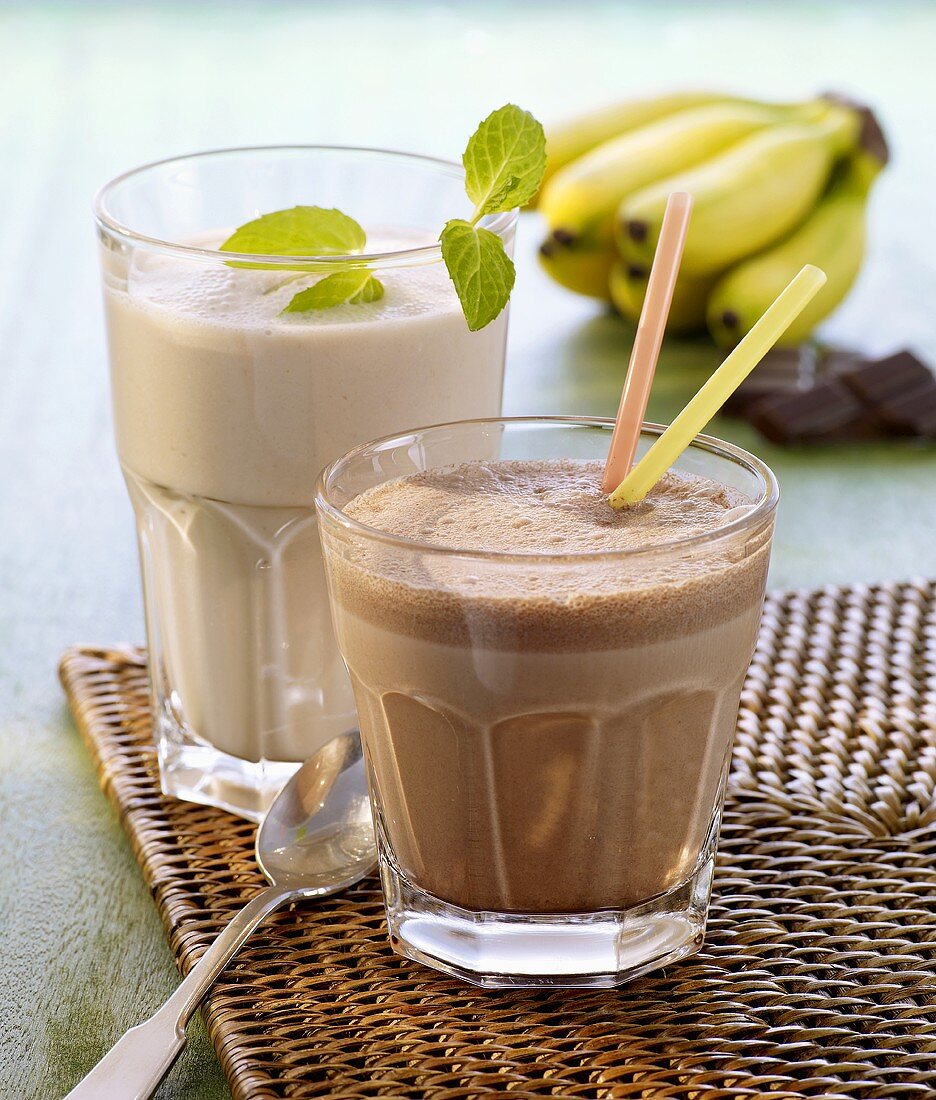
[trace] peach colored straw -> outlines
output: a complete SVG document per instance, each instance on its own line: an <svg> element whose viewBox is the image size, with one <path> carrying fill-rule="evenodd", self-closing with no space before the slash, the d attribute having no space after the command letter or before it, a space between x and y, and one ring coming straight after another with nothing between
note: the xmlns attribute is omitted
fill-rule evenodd
<svg viewBox="0 0 936 1100"><path fill-rule="evenodd" d="M668 198L623 389L602 481L602 490L607 493L616 488L628 473L633 462L647 406L685 243L692 206L692 196L685 192L672 192Z"/></svg>

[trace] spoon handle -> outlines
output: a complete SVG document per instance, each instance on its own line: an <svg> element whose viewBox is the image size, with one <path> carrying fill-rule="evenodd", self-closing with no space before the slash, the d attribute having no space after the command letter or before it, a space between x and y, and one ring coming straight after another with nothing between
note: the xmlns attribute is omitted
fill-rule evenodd
<svg viewBox="0 0 936 1100"><path fill-rule="evenodd" d="M212 984L255 929L271 912L301 892L270 886L253 897L216 938L182 982L161 1008L147 1020L127 1031L96 1066L67 1095L66 1100L147 1100L186 1044L184 1027Z"/></svg>

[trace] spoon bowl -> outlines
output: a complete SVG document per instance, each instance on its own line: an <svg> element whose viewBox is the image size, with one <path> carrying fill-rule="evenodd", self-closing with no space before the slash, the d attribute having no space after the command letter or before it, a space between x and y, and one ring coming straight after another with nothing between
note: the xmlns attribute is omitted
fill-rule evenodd
<svg viewBox="0 0 936 1100"><path fill-rule="evenodd" d="M364 761L359 734L340 735L328 743L300 767L274 801L257 832L255 852L258 865L271 884L293 889L302 896L326 896L352 885L370 872L375 865L375 844Z"/></svg>

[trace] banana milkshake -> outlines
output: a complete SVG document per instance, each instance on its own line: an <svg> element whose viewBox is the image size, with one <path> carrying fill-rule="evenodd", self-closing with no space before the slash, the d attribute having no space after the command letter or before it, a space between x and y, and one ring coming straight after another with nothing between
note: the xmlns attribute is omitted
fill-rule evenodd
<svg viewBox="0 0 936 1100"><path fill-rule="evenodd" d="M314 476L327 461L360 440L412 421L426 424L466 412L492 416L500 408L505 317L478 334L469 333L445 271L440 264L385 275L386 295L380 302L305 315L279 316L294 291L276 274L193 267L162 256L141 256L120 282L107 283L106 298L115 421L121 463L137 512L146 518L140 531L148 596L157 609L170 705L185 726L226 754L247 761L302 761L324 741L355 724L353 700L333 639L312 502ZM383 234L377 247L405 248L405 236Z"/></svg>
<svg viewBox="0 0 936 1100"><path fill-rule="evenodd" d="M313 502L315 478L325 463L366 438L414 423L432 423L467 414L493 416L500 410L507 312L479 332L470 332L430 228L369 226L366 254L396 258L378 269L383 295L375 300L298 313L283 312L298 290L316 284L317 273L229 264L216 250L230 231L209 229L165 247L118 247L107 241L103 263L114 416L119 457L137 517L163 786L168 792L259 817L290 771L332 736L356 726L353 697L332 633Z"/></svg>
<svg viewBox="0 0 936 1100"><path fill-rule="evenodd" d="M752 655L764 591L773 521L750 493L703 472L670 471L641 506L615 513L600 490L601 461L535 458L459 463L387 480L346 501L340 511L363 530L385 532L396 542L344 536L322 518L338 640L351 674L371 773L392 934L403 953L485 984L506 984L510 973L574 984L611 984L651 961L690 953L700 943L720 806L742 682Z"/></svg>

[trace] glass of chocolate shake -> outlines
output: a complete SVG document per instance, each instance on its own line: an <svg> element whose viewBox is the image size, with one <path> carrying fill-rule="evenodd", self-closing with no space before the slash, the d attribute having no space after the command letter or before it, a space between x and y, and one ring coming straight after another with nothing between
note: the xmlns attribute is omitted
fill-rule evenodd
<svg viewBox="0 0 936 1100"><path fill-rule="evenodd" d="M351 676L368 764L391 940L399 953L480 985L611 986L695 952L702 943L729 757L743 680L752 654L762 605L778 491L775 478L763 462L731 445L700 435L640 505L614 512L599 488L613 422L576 418L524 418L467 421L419 430L361 446L325 469L316 498L338 644ZM662 429L646 425L640 455Z"/></svg>

